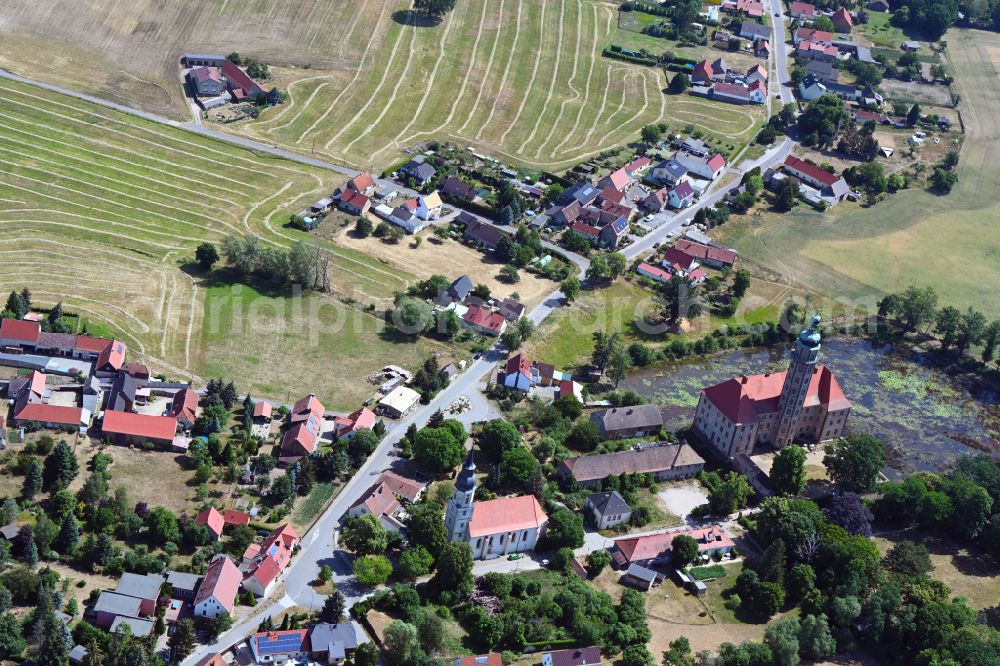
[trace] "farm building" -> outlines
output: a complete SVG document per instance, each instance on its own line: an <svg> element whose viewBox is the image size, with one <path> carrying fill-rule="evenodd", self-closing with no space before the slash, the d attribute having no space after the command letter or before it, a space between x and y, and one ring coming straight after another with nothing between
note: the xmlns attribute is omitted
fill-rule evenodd
<svg viewBox="0 0 1000 666"><path fill-rule="evenodd" d="M104 435L109 436L117 444L141 444L148 442L162 446L171 446L176 435L177 427L177 419L172 417L141 414L119 411L105 410L101 430Z"/></svg>
<svg viewBox="0 0 1000 666"><path fill-rule="evenodd" d="M609 477L625 474L650 474L659 481L692 477L704 468L705 461L687 444L669 444L664 441L638 449L603 454L573 457L559 463L558 472L559 476L566 479L572 477L580 486L592 486Z"/></svg>

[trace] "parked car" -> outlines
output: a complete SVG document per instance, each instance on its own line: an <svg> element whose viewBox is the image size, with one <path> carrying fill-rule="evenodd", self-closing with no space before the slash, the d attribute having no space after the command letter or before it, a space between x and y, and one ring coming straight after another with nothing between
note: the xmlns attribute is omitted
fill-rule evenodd
<svg viewBox="0 0 1000 666"><path fill-rule="evenodd" d="M519 560L523 558L524 557L523 553L512 553L508 556L508 560L513 561Z"/></svg>

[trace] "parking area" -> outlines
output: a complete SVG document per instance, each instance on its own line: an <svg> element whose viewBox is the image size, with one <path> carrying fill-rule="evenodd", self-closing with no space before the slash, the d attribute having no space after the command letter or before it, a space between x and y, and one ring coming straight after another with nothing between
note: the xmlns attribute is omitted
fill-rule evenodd
<svg viewBox="0 0 1000 666"><path fill-rule="evenodd" d="M662 488L658 494L666 507L667 511L679 517L686 522L692 510L696 507L708 501L707 491L694 479L675 483Z"/></svg>

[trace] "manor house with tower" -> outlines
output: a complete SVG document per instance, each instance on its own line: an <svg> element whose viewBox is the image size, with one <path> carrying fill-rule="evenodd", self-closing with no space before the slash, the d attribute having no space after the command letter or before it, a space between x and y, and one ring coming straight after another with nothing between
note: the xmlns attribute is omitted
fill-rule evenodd
<svg viewBox="0 0 1000 666"><path fill-rule="evenodd" d="M792 351L790 365L786 372L741 376L701 390L692 428L705 442L709 443L724 457L750 456L758 443L780 448L796 441L822 442L843 436L851 406L830 369L818 363L821 337L819 331L820 317L816 314L810 327L799 334Z"/></svg>
<svg viewBox="0 0 1000 666"><path fill-rule="evenodd" d="M445 523L450 541L464 541L470 544L474 559L490 559L518 552L533 551L549 520L537 499L532 495L502 498L486 501L473 502L476 486L474 455L470 452L455 483L455 492L447 507Z"/></svg>

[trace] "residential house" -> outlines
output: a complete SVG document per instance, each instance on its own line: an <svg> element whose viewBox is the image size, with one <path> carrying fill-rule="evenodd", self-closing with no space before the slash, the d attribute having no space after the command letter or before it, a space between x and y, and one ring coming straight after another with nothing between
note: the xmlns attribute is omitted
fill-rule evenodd
<svg viewBox="0 0 1000 666"><path fill-rule="evenodd" d="M402 508L400 503L385 483L381 482L376 482L363 493L348 510L347 517L359 517L367 515L371 515L378 519L382 526L389 531L401 532L404 524L394 515Z"/></svg>
<svg viewBox="0 0 1000 666"><path fill-rule="evenodd" d="M426 156L420 155L411 160L405 164L399 169L400 173L416 182L418 186L424 186L431 182L436 174L436 169L431 165L426 162Z"/></svg>
<svg viewBox="0 0 1000 666"><path fill-rule="evenodd" d="M570 374L557 369L551 364L536 360L532 362L532 367L537 376L537 384L543 386L556 386L561 382L573 379Z"/></svg>
<svg viewBox="0 0 1000 666"><path fill-rule="evenodd" d="M732 14L739 14L754 18L761 18L764 14L764 4L759 0L724 0L721 6L722 11Z"/></svg>
<svg viewBox="0 0 1000 666"><path fill-rule="evenodd" d="M132 636L136 638L144 638L151 635L155 624L152 620L141 618L123 616L119 616L114 621L109 629L109 633L116 634L123 627L128 627Z"/></svg>
<svg viewBox="0 0 1000 666"><path fill-rule="evenodd" d="M420 400L420 395L414 390L404 386L398 386L378 402L380 412L392 418L401 418Z"/></svg>
<svg viewBox="0 0 1000 666"><path fill-rule="evenodd" d="M627 219L623 216L619 216L611 222L604 225L601 229L599 236L599 241L606 247L613 250L617 247L622 237L628 233L629 227Z"/></svg>
<svg viewBox="0 0 1000 666"><path fill-rule="evenodd" d="M888 0L870 0L867 5L867 9L871 11L884 12L890 12L890 6Z"/></svg>
<svg viewBox="0 0 1000 666"><path fill-rule="evenodd" d="M892 120L889 115L879 112L874 112L863 110L857 110L854 114L853 119L855 123L863 124L870 121L879 124L888 125L892 124Z"/></svg>
<svg viewBox="0 0 1000 666"><path fill-rule="evenodd" d="M243 555L246 570L246 574L242 581L242 587L258 597L267 596L290 561L293 553L299 542L299 537L290 524L284 524L270 533L261 544L251 544Z"/></svg>
<svg viewBox="0 0 1000 666"><path fill-rule="evenodd" d="M769 58L772 50L769 40L765 39L761 39L755 42L755 55L765 59Z"/></svg>
<svg viewBox="0 0 1000 666"><path fill-rule="evenodd" d="M159 598L161 587L165 578L159 574L149 574L141 575L127 572L122 574L114 593L120 595L135 598L140 601L138 616L149 617L155 614L157 602Z"/></svg>
<svg viewBox="0 0 1000 666"><path fill-rule="evenodd" d="M239 569L226 555L219 554L211 561L200 585L194 601L194 615L202 617L214 617L220 613L231 614L233 610L236 596L242 579L242 575Z"/></svg>
<svg viewBox="0 0 1000 666"><path fill-rule="evenodd" d="M559 476L565 479L572 477L578 485L587 487L596 485L606 478L626 474L651 474L658 481L691 478L703 469L705 462L688 444L670 444L663 441L635 449L606 454L592 455L569 458L559 463L558 472Z"/></svg>
<svg viewBox="0 0 1000 666"><path fill-rule="evenodd" d="M424 228L424 221L416 214L419 204L418 199L411 199L390 210L386 220L401 227L407 232L412 234L417 233Z"/></svg>
<svg viewBox="0 0 1000 666"><path fill-rule="evenodd" d="M108 591L102 591L94 605L92 612L94 618L93 625L108 631L118 617L139 617L142 600L136 597L116 593Z"/></svg>
<svg viewBox="0 0 1000 666"><path fill-rule="evenodd" d="M621 579L621 583L628 585L647 592L656 586L660 584L665 577L663 574L637 564L633 563L628 568Z"/></svg>
<svg viewBox="0 0 1000 666"><path fill-rule="evenodd" d="M221 74L236 99L240 99L247 98L252 100L265 93L264 89L235 64L227 59L221 66Z"/></svg>
<svg viewBox="0 0 1000 666"><path fill-rule="evenodd" d="M325 408L315 395L311 394L296 402L293 406L289 418L289 427L284 433L281 445L281 458L287 461L306 455L311 455L315 450L317 441L322 433L322 422L325 412Z"/></svg>
<svg viewBox="0 0 1000 666"><path fill-rule="evenodd" d="M368 213L371 208L372 204L370 197L358 191L351 189L345 189L337 199L337 206L342 210L356 216L362 216Z"/></svg>
<svg viewBox="0 0 1000 666"><path fill-rule="evenodd" d="M832 45L833 39L833 34L827 31L804 27L797 28L793 35L793 43L796 47L801 41L809 41L825 45Z"/></svg>
<svg viewBox="0 0 1000 666"><path fill-rule="evenodd" d="M458 657L452 662L452 666L503 666L502 655L499 653L489 653L484 655Z"/></svg>
<svg viewBox="0 0 1000 666"><path fill-rule="evenodd" d="M599 181L596 186L598 190L609 188L616 190L623 193L632 183L632 179L628 172L624 168L620 168Z"/></svg>
<svg viewBox="0 0 1000 666"><path fill-rule="evenodd" d="M800 41L796 47L795 54L796 57L803 60L818 60L826 62L832 62L837 59L840 52L836 46L830 45L826 45L808 40Z"/></svg>
<svg viewBox="0 0 1000 666"><path fill-rule="evenodd" d="M259 632L250 636L247 641L253 655L256 664L294 664L310 662L311 646L308 628Z"/></svg>
<svg viewBox="0 0 1000 666"><path fill-rule="evenodd" d="M438 188L446 197L451 197L455 199L471 202L475 201L478 197L477 189L473 186L453 176L448 176L439 183Z"/></svg>
<svg viewBox="0 0 1000 666"><path fill-rule="evenodd" d="M526 392L530 391L538 382L537 372L533 370L532 366L526 355L521 352L508 357L503 378L503 385L510 388Z"/></svg>
<svg viewBox="0 0 1000 666"><path fill-rule="evenodd" d="M504 316L499 313L472 303L469 307L463 318L464 324L479 333L495 337L499 337L506 330L507 322Z"/></svg>
<svg viewBox="0 0 1000 666"><path fill-rule="evenodd" d="M909 41L904 41L900 47L903 51L916 53L920 48L920 42L911 40Z"/></svg>
<svg viewBox="0 0 1000 666"><path fill-rule="evenodd" d="M845 7L839 7L830 17L836 30L841 33L849 33L853 27L853 20L850 12Z"/></svg>
<svg viewBox="0 0 1000 666"><path fill-rule="evenodd" d="M793 176L819 190L825 195L831 197L837 201L841 201L849 193L849 188L843 178L829 172L815 165L790 155L786 159L783 166L784 171Z"/></svg>
<svg viewBox="0 0 1000 666"><path fill-rule="evenodd" d="M177 420L172 417L141 414L117 411L105 410L101 430L104 435L110 437L116 444L142 444L149 442L161 446L171 446L176 435L177 427Z"/></svg>
<svg viewBox="0 0 1000 666"><path fill-rule="evenodd" d="M510 298L504 298L498 306L498 312L509 322L513 323L518 321L524 314L526 308L524 304Z"/></svg>
<svg viewBox="0 0 1000 666"><path fill-rule="evenodd" d="M148 381L151 376L150 370L147 365L137 362L130 362L124 364L122 367L122 371L137 379Z"/></svg>
<svg viewBox="0 0 1000 666"><path fill-rule="evenodd" d="M669 198L668 191L664 186L651 192L647 196L641 203L642 208L650 213L657 213L663 210L666 206Z"/></svg>
<svg viewBox="0 0 1000 666"><path fill-rule="evenodd" d="M661 265L672 274L684 276L698 267L699 263L698 259L673 247L664 250L664 257L661 262Z"/></svg>
<svg viewBox="0 0 1000 666"><path fill-rule="evenodd" d="M679 153L673 158L689 171L688 172L707 180L712 180L723 171L726 166L726 160L721 154L717 154L705 159Z"/></svg>
<svg viewBox="0 0 1000 666"><path fill-rule="evenodd" d="M507 233L495 226L480 220L470 215L472 219L467 222L463 234L464 238L473 242L479 247L492 251L496 249L501 240L510 236Z"/></svg>
<svg viewBox="0 0 1000 666"><path fill-rule="evenodd" d="M602 662L599 648L592 646L583 648L573 648L548 652L544 653L542 657L542 666L601 666Z"/></svg>
<svg viewBox="0 0 1000 666"><path fill-rule="evenodd" d="M768 73L766 68L759 64L757 64L749 68L744 78L745 82L749 85L759 81L766 85L768 78Z"/></svg>
<svg viewBox="0 0 1000 666"><path fill-rule="evenodd" d="M353 654L359 645L368 641L364 632L356 622L348 621L349 622L336 624L320 623L315 624L309 628L309 636L312 659L323 659L329 664L342 664L346 658Z"/></svg>
<svg viewBox="0 0 1000 666"><path fill-rule="evenodd" d="M719 57L712 63L713 81L725 81L729 78L731 70L723 57Z"/></svg>
<svg viewBox="0 0 1000 666"><path fill-rule="evenodd" d="M171 598L178 599L184 601L193 601L196 597L201 581L201 576L192 573L173 571L166 571L166 582L172 587Z"/></svg>
<svg viewBox="0 0 1000 666"><path fill-rule="evenodd" d="M13 423L20 426L30 423L40 423L44 428L85 432L91 418L91 411L85 408L60 405L47 404L42 401L48 399L50 393L46 388L46 375L36 370L27 375L13 378L8 384L8 395L12 400ZM4 432L0 426L0 435ZM1 435L0 442L4 439Z"/></svg>
<svg viewBox="0 0 1000 666"><path fill-rule="evenodd" d="M621 495L616 491L607 491L609 492L593 493L587 496L585 507L588 516L596 528L600 530L612 528L629 522L632 514L632 509Z"/></svg>
<svg viewBox="0 0 1000 666"><path fill-rule="evenodd" d="M662 161L653 168L650 178L658 183L671 187L685 179L689 170L684 164L676 159Z"/></svg>
<svg viewBox="0 0 1000 666"><path fill-rule="evenodd" d="M204 525L214 541L221 541L225 525L225 522L222 514L217 511L214 507L209 507L198 513L194 521L198 525Z"/></svg>
<svg viewBox="0 0 1000 666"><path fill-rule="evenodd" d="M557 201L562 205L566 205L575 202L581 206L589 205L598 196L598 190L589 181L581 180L566 188Z"/></svg>
<svg viewBox="0 0 1000 666"><path fill-rule="evenodd" d="M796 0L791 3L789 13L792 18L810 20L820 15L820 14L816 7L812 4Z"/></svg>
<svg viewBox="0 0 1000 666"><path fill-rule="evenodd" d="M142 390L147 388L148 382L120 371L114 378L110 389L105 396L105 406L107 410L132 412L137 405L145 404L149 392Z"/></svg>
<svg viewBox="0 0 1000 666"><path fill-rule="evenodd" d="M201 54L189 53L182 56L181 61L182 66L189 68L201 66L216 67L221 67L226 60L225 56L219 55Z"/></svg>
<svg viewBox="0 0 1000 666"><path fill-rule="evenodd" d="M269 423L272 421L273 408L272 404L266 401L262 400L255 402L252 417L255 424L261 425Z"/></svg>
<svg viewBox="0 0 1000 666"><path fill-rule="evenodd" d="M670 190L668 197L670 207L676 209L683 209L693 204L695 192L690 183L685 181Z"/></svg>
<svg viewBox="0 0 1000 666"><path fill-rule="evenodd" d="M734 542L721 525L716 524L708 527L679 529L641 536L615 539L612 554L612 561L619 567L626 567L636 563L646 567L669 564L672 550L672 542L677 536L684 535L692 538L698 543L699 555L710 556L718 552L725 554L734 549Z"/></svg>
<svg viewBox="0 0 1000 666"><path fill-rule="evenodd" d="M832 62L828 62L820 60L811 60L806 62L803 68L810 75L824 83L836 83L838 79L839 71Z"/></svg>
<svg viewBox="0 0 1000 666"><path fill-rule="evenodd" d="M443 203L439 194L436 191L426 195L418 197L418 205L415 211L416 216L422 220L428 221L440 218Z"/></svg>
<svg viewBox="0 0 1000 666"><path fill-rule="evenodd" d="M633 437L641 437L654 434L662 428L663 418L659 408L654 405L637 405L628 407L612 408L596 412L591 415L591 419L598 427L602 440L619 439Z"/></svg>
<svg viewBox="0 0 1000 666"><path fill-rule="evenodd" d="M751 101L750 91L748 87L736 84L726 83L719 82L712 87L711 95L713 99L729 103L742 104L749 104Z"/></svg>
<svg viewBox="0 0 1000 666"><path fill-rule="evenodd" d="M453 302L462 303L468 298L475 288L474 284L467 275L462 275L454 280L448 288L443 293L439 295L437 302L442 305Z"/></svg>
<svg viewBox="0 0 1000 666"><path fill-rule="evenodd" d="M624 169L634 180L644 175L652 164L652 160L646 156L640 156L631 162L625 165Z"/></svg>
<svg viewBox="0 0 1000 666"><path fill-rule="evenodd" d="M691 82L694 84L708 85L714 81L714 71L711 64L706 59L696 63L691 73Z"/></svg>
<svg viewBox="0 0 1000 666"><path fill-rule="evenodd" d="M571 380L563 380L558 383L554 399L558 400L572 396L583 405L584 402L583 386L578 382Z"/></svg>
<svg viewBox="0 0 1000 666"><path fill-rule="evenodd" d="M771 27L748 21L743 21L740 26L738 35L742 38L756 42L760 40L771 40Z"/></svg>
<svg viewBox="0 0 1000 666"><path fill-rule="evenodd" d="M167 416L176 419L183 429L188 430L192 428L195 422L198 405L198 395L192 388L178 390L174 395Z"/></svg>
<svg viewBox="0 0 1000 666"><path fill-rule="evenodd" d="M193 91L197 97L214 97L222 94L225 89L225 82L222 77L209 67L202 66L191 69L188 73L187 76Z"/></svg>
<svg viewBox="0 0 1000 666"><path fill-rule="evenodd" d="M673 277L671 273L661 268L644 262L639 264L636 270L637 274L647 277L659 283L665 283L670 281Z"/></svg>
<svg viewBox="0 0 1000 666"><path fill-rule="evenodd" d="M369 171L362 171L360 174L347 181L340 191L342 193L346 191L351 191L362 194L370 197L374 192L376 188L376 183Z"/></svg>
<svg viewBox="0 0 1000 666"><path fill-rule="evenodd" d="M683 238L677 240L674 244L673 249L683 253L695 259L698 263L720 269L734 266L738 253L734 250L699 243Z"/></svg>
<svg viewBox="0 0 1000 666"><path fill-rule="evenodd" d="M345 417L334 417L336 440L349 441L359 429L365 428L370 430L374 427L377 417L373 412L364 406Z"/></svg>

